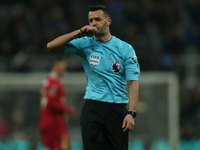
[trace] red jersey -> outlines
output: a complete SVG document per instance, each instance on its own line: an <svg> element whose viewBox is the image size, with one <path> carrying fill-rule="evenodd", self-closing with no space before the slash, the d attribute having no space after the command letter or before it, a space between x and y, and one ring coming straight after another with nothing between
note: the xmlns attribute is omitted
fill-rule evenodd
<svg viewBox="0 0 200 150"><path fill-rule="evenodd" d="M42 85L42 89L41 108L41 116L39 124L40 130L53 130L60 134L64 132L66 132L66 127L64 119L64 116L63 116L65 112L69 114L69 115L73 115L74 111L72 108L64 104L65 98L65 89L60 80L56 74L57 73L52 72L44 81Z"/></svg>

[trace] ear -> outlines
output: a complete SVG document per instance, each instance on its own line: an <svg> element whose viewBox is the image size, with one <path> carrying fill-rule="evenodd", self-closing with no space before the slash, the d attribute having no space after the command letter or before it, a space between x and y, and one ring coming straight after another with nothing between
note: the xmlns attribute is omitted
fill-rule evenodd
<svg viewBox="0 0 200 150"><path fill-rule="evenodd" d="M112 21L110 17L108 17L107 20L107 25L109 26L110 25Z"/></svg>

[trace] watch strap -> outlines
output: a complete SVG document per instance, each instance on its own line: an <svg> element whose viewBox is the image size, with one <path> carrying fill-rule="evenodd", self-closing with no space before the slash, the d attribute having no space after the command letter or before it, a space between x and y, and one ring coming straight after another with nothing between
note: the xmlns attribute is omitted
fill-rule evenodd
<svg viewBox="0 0 200 150"><path fill-rule="evenodd" d="M134 119L137 115L138 114L134 111L128 111L127 115L128 114L131 114L133 117Z"/></svg>

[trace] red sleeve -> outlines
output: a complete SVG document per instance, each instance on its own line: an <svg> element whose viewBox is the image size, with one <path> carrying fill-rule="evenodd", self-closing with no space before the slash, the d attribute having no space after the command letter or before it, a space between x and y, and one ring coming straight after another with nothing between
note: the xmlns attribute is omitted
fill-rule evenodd
<svg viewBox="0 0 200 150"><path fill-rule="evenodd" d="M47 108L48 107L53 110L56 111L63 112L67 112L69 114L73 114L73 112L74 112L72 108L63 104L60 102L56 102L53 98L49 98L49 100L47 104Z"/></svg>
<svg viewBox="0 0 200 150"><path fill-rule="evenodd" d="M49 83L47 88L46 89L46 95L48 102L47 100L47 105L46 107L54 111L65 112L66 112L70 115L74 113L74 110L70 107L62 103L61 100L64 95L62 90L63 90L60 84L56 81L49 80Z"/></svg>

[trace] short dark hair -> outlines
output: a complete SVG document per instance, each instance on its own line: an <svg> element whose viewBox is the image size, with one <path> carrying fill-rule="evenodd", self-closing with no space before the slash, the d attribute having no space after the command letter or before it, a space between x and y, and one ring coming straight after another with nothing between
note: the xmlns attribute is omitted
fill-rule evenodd
<svg viewBox="0 0 200 150"><path fill-rule="evenodd" d="M89 7L89 11L93 11L102 10L104 13L106 17L110 17L110 14L107 8L103 5L90 5Z"/></svg>

